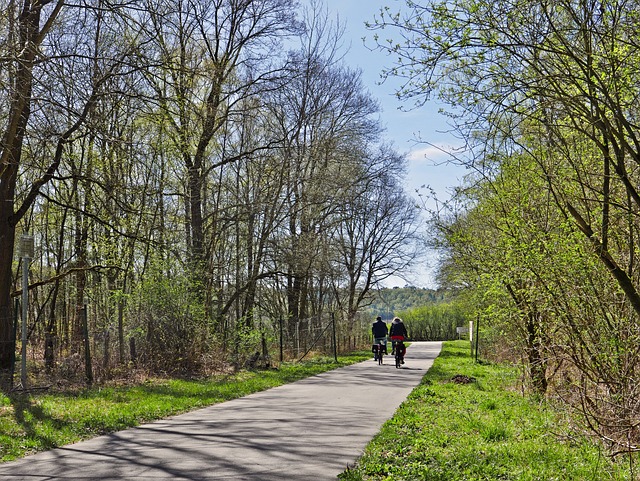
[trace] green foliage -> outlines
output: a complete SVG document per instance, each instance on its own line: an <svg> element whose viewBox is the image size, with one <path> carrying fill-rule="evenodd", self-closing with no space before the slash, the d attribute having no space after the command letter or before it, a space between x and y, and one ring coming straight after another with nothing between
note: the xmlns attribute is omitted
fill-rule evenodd
<svg viewBox="0 0 640 481"><path fill-rule="evenodd" d="M459 301L443 302L419 307L400 312L399 315L404 321L412 340L453 340L459 338L455 327L468 327L469 318L472 314L467 306Z"/></svg>
<svg viewBox="0 0 640 481"><path fill-rule="evenodd" d="M596 8L585 8L581 2L525 2L470 0L407 2L408 14L377 19L374 28L398 27L404 41L378 45L397 60L387 73L405 79L399 95L421 101L435 96L456 110L448 117L467 144L467 164L473 173L438 214L436 223L447 252L441 273L446 285L467 286L474 291L482 328L481 339L492 341L491 352L523 361L527 388L564 399L582 413L585 427L610 443L611 452L635 450L640 438L635 428L639 414L640 352L637 348L640 329L640 280L637 213L640 202L638 160L640 152L635 126L640 79L636 36L640 23L635 2L599 2Z"/></svg>
<svg viewBox="0 0 640 481"><path fill-rule="evenodd" d="M371 303L367 306L366 311L373 317L380 315L385 319L389 320L398 315L402 311L446 301L455 296L455 292L448 290L436 290L424 288L409 287L383 288L373 292Z"/></svg>
<svg viewBox="0 0 640 481"><path fill-rule="evenodd" d="M470 359L468 343L463 341L445 343L441 354L423 380L368 446L358 464L338 477L345 481L417 481L474 481L487 480L523 481L544 480L582 481L627 480L629 475L625 467L606 459L598 447L585 438L577 435L552 407L524 397L513 389L518 380L518 370L506 365L476 364ZM470 383L457 383L452 381L457 374L463 374Z"/></svg>
<svg viewBox="0 0 640 481"><path fill-rule="evenodd" d="M155 262L150 266L148 274L142 281L132 296L136 302L132 304L129 314L132 330L136 339L140 355L147 364L159 370L190 370L199 368L202 356L208 352L212 337L205 313L202 297L202 286L200 281L189 277L185 274L175 274L176 268L171 261Z"/></svg>
<svg viewBox="0 0 640 481"><path fill-rule="evenodd" d="M411 338L415 340L453 340L458 338L456 327L468 325L468 320L472 313L458 291L443 289L436 290L412 287L396 288L380 289L376 291L373 303L367 309L369 316L373 318L379 315L384 319L389 320L396 316L402 318L406 325Z"/></svg>
<svg viewBox="0 0 640 481"><path fill-rule="evenodd" d="M0 461L9 461L37 451L44 450L159 419L198 408L226 401L304 378L342 366L369 359L370 352L359 352L340 357L337 364L331 358L317 358L301 363L285 363L278 370L243 371L230 375L222 375L199 380L165 379L151 379L139 385L90 389L75 393L32 394L27 397L9 397L0 395Z"/></svg>

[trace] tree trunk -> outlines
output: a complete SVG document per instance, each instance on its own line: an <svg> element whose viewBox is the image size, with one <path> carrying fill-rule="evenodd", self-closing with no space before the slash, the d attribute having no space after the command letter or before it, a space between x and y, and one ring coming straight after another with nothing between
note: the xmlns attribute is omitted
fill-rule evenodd
<svg viewBox="0 0 640 481"><path fill-rule="evenodd" d="M527 343L528 359L531 376L532 387L537 394L543 395L546 393L548 382L546 377L547 365L543 353L543 342L541 337L540 328L541 323L538 318L539 314L535 312L529 313L526 325L527 336Z"/></svg>
<svg viewBox="0 0 640 481"><path fill-rule="evenodd" d="M87 278L85 269L87 265L86 243L87 239L83 218L80 210L78 210L75 215L74 249L77 260L76 265L79 269L76 274L75 297L76 308L75 311L75 318L72 326L71 339L71 350L76 353L80 352L82 347L84 334L82 312L84 308L85 289L87 282ZM81 205L78 198L76 198L77 206ZM80 195L76 191L76 196Z"/></svg>
<svg viewBox="0 0 640 481"><path fill-rule="evenodd" d="M56 308L60 282L56 280L53 290L49 312L49 314L45 330L44 351L44 360L46 369L49 371L53 369L55 365L55 351L57 335L57 323Z"/></svg>
<svg viewBox="0 0 640 481"><path fill-rule="evenodd" d="M9 222L11 210L9 202L3 202L4 199L0 195L0 387L4 388L10 386L9 372L11 365L11 361L12 357L15 352L15 343L12 336L13 330L13 307L10 293L12 284L12 269L13 249L15 233L15 227Z"/></svg>
<svg viewBox="0 0 640 481"><path fill-rule="evenodd" d="M548 382L546 376L547 365L543 353L543 329L542 320L539 313L529 305L525 298L513 288L510 284L506 284L506 288L519 310L526 317L524 328L526 336L526 352L528 365L531 375L531 386L536 393L544 395L546 391Z"/></svg>
<svg viewBox="0 0 640 481"><path fill-rule="evenodd" d="M6 128L2 138L0 156L0 373L10 369L11 358L15 348L12 338L13 327L11 298L13 253L17 220L14 213L15 191L18 170L21 160L22 149L26 127L30 114L30 104L32 93L33 71L34 60L40 33L39 29L42 5L39 1L33 5L29 2L24 2L17 29L18 37L19 58L15 71L9 70L15 91L11 97L11 105ZM8 379L4 375L0 380L0 387L6 387ZM10 16L16 12L9 11Z"/></svg>
<svg viewBox="0 0 640 481"><path fill-rule="evenodd" d="M188 175L189 221L190 219L191 249L191 259L195 266L200 266L203 259L203 249L204 235L202 211L202 197L201 192L203 180L198 168L194 166L187 169Z"/></svg>
<svg viewBox="0 0 640 481"><path fill-rule="evenodd" d="M125 358L125 347L124 324L124 301L123 296L120 296L117 302L118 330L118 337L119 351L118 360L119 364L124 364Z"/></svg>

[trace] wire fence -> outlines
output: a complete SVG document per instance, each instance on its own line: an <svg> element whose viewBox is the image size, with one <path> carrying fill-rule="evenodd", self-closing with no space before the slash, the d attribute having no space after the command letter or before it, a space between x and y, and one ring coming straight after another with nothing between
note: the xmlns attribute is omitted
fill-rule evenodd
<svg viewBox="0 0 640 481"><path fill-rule="evenodd" d="M140 347L144 350L144 339L131 337L125 339L128 348L124 356L116 354L121 347L88 321L86 308L82 310L83 336L73 344L77 349L72 349L57 336L52 337L48 345L46 336L40 331L30 330L26 346L25 373L22 372L23 356L21 334L20 310L17 306L10 319L4 319L5 325L13 325L12 338L0 340L3 352L12 352L11 369L0 372L0 376L10 378L10 389L24 389L51 382L48 376L61 377L68 383L93 382L94 378L105 379L122 372L121 367L136 369L153 369L152 365L136 354L136 339L143 343ZM298 361L319 355L333 357L356 350L370 349L371 339L371 320L362 316L347 320L338 314L326 314L296 321L282 320L269 323L263 322L262 326L270 326L260 340L256 338L237 353L230 351L225 353L224 361L236 365L252 367L269 366L275 362ZM47 345L54 351L50 356L55 361L47 366ZM173 366L165 364L165 369L170 370ZM22 387L22 378L29 379ZM207 355L198 351L202 358ZM7 386L6 380L2 385Z"/></svg>
<svg viewBox="0 0 640 481"><path fill-rule="evenodd" d="M279 320L280 332L279 341L280 361L287 360L301 360L312 354L320 354L330 356L368 347L370 343L370 323L359 317L349 322L336 315L329 314L301 320L291 323Z"/></svg>

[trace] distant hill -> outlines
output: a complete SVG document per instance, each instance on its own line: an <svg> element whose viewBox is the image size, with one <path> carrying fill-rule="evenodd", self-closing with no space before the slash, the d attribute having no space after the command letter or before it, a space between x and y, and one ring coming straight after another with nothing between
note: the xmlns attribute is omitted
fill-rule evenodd
<svg viewBox="0 0 640 481"><path fill-rule="evenodd" d="M385 288L372 291L372 303L362 309L372 317L381 316L385 320L390 320L400 312L428 305L449 301L454 297L455 293L450 290L436 290L424 288L408 287L396 287L392 288Z"/></svg>

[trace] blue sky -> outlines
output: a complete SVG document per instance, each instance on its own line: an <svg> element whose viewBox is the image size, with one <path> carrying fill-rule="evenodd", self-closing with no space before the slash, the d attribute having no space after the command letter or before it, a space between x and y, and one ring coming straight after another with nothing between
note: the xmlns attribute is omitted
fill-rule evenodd
<svg viewBox="0 0 640 481"><path fill-rule="evenodd" d="M397 150L407 154L409 161L409 170L407 178L407 190L412 192L424 185L430 185L442 199L446 198L449 189L460 184L461 177L466 173L462 168L443 164L447 157L440 151L429 144L433 144L446 151L459 145L459 141L445 132L449 130L446 118L438 112L439 106L433 101L418 109L409 109L411 103L404 104L405 112L398 109L403 105L394 95L399 82L391 79L380 85L382 68L392 65L392 58L379 51L372 51L364 45L373 46L373 33L364 26L365 22L372 22L380 9L386 5L394 12L401 9L405 4L404 0L324 0L332 16L338 15L340 22L345 24L347 41L352 45L345 58L349 65L361 69L365 85L379 101L382 107L381 122L387 129L386 138L394 143ZM391 29L379 32L381 37L386 38L393 35ZM420 144L414 140L419 137L429 143ZM363 37L367 38L363 45Z"/></svg>
<svg viewBox="0 0 640 481"><path fill-rule="evenodd" d="M382 52L369 50L373 45L373 33L365 27L365 22L372 22L381 7L388 6L394 12L400 10L405 4L404 0L324 0L332 17L338 16L341 23L345 24L346 41L351 45L345 59L348 65L361 69L364 83L375 98L380 102L382 109L381 120L387 131L385 137L394 144L398 151L407 154L408 162L408 174L406 180L407 191L412 194L423 185L428 185L434 190L441 201L447 199L451 188L460 184L465 172L461 167L443 164L448 157L439 150L450 151L461 143L452 136L446 133L449 129L446 118L438 112L439 107L435 102L431 102L418 109L407 109L411 104L404 105L405 111L399 109L403 104L393 95L400 81L387 81L380 86L382 69L391 65L392 59ZM430 256L431 260L416 266L416 273L408 276L412 284L421 287L435 287L430 264L434 264L434 256ZM392 278L384 284L389 287L405 285L405 281L398 278ZM387 38L394 34L391 30L380 32L380 37ZM428 143L416 143L415 138L420 138Z"/></svg>

